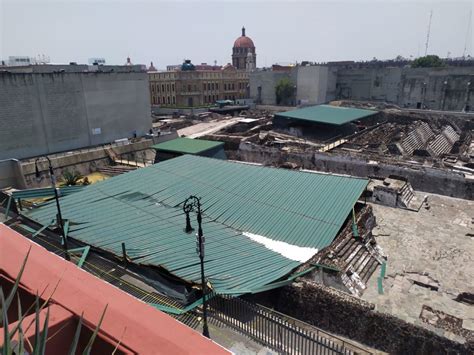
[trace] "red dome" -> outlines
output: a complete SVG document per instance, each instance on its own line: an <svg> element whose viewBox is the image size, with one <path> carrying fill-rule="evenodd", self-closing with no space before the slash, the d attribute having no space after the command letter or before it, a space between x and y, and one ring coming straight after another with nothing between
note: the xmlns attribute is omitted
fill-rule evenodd
<svg viewBox="0 0 474 355"><path fill-rule="evenodd" d="M234 43L234 48L255 48L255 46L251 38L246 36L242 36L238 38L237 38Z"/></svg>

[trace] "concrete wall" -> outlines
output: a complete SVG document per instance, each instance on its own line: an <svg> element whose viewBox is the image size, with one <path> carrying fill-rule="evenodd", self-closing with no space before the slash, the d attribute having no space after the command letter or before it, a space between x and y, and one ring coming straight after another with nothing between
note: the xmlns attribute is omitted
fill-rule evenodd
<svg viewBox="0 0 474 355"><path fill-rule="evenodd" d="M429 109L439 110L462 111L468 104L472 112L474 103L474 67L447 67L443 68L382 68L360 69L338 69L336 95L337 99L345 99L375 101L382 101L396 104L402 107L408 107L417 108L417 105ZM468 85L469 81L473 84Z"/></svg>
<svg viewBox="0 0 474 355"><path fill-rule="evenodd" d="M404 177L412 186L416 190L465 199L474 200L474 181L466 178L461 174L445 170L421 166L373 162L366 158L341 154L312 152L304 153L287 153L275 148L263 147L247 142L242 142L237 153L239 160L251 162L276 165L286 162L292 162L303 168L327 172L363 177L379 177L383 178L392 175Z"/></svg>
<svg viewBox="0 0 474 355"><path fill-rule="evenodd" d="M337 290L312 282L300 279L297 283L272 291L252 296L252 300L273 308L280 312L314 325L330 332L344 336L380 350L393 354L472 354L474 350L473 340L462 343L437 334L439 331L435 328L428 325L424 327L409 323L391 315L374 310L374 305Z"/></svg>
<svg viewBox="0 0 474 355"><path fill-rule="evenodd" d="M262 87L261 104L268 105L276 105L275 87L279 79L283 77L289 77L294 81L297 87L297 100L304 104L318 104L337 99L345 99L367 101L378 101L396 104L403 107L422 108L437 110L462 111L468 106L472 112L474 108L474 67L415 68L390 67L380 68L354 68L348 69L331 66L298 66L287 72L257 71L250 74L250 95L252 99L258 100L258 87Z"/></svg>
<svg viewBox="0 0 474 355"><path fill-rule="evenodd" d="M261 71L256 71L251 73L249 78L250 92L250 98L254 100L257 104L268 105L276 105L276 95L275 90L276 86L281 79L286 78L290 78L296 85L296 78L294 73L287 72Z"/></svg>
<svg viewBox="0 0 474 355"><path fill-rule="evenodd" d="M9 159L7 160L0 160L0 189L11 187L19 189L23 189L26 188L26 183L24 178L20 161L13 159Z"/></svg>
<svg viewBox="0 0 474 355"><path fill-rule="evenodd" d="M65 171L76 172L85 175L98 170L100 168L109 166L112 161L107 149L111 149L116 156L125 160L143 162L143 154L145 154L147 159L153 161L154 159L154 150L150 147L155 143L150 139L145 139L138 142L125 145L115 145L103 147L97 147L89 149L78 150L64 154L57 154L50 157L56 177L59 179ZM21 162L21 172L25 182L29 188L50 186L50 181L48 175L48 163L44 158L38 162L38 167L42 177L40 181L36 181L34 159Z"/></svg>
<svg viewBox="0 0 474 355"><path fill-rule="evenodd" d="M298 67L296 71L297 73L297 102L301 104L315 105L327 102L332 100L335 98L334 91L335 93L336 75L329 67L321 66L305 66L303 67Z"/></svg>
<svg viewBox="0 0 474 355"><path fill-rule="evenodd" d="M250 73L249 85L250 83L250 97L258 103L264 105L276 105L275 87L282 78L289 78L296 86L296 101L303 105L312 105L324 103L335 99L336 95L336 71L326 66L298 66L287 72L275 71L258 71ZM259 96L259 86L262 90Z"/></svg>
<svg viewBox="0 0 474 355"><path fill-rule="evenodd" d="M124 73L110 72L106 73L92 72L83 73L75 72L66 72L62 73L0 73L0 159L13 158L19 159L107 143L119 138L132 137L134 130L139 135L143 135L151 128L151 119L149 102L147 74L139 72Z"/></svg>

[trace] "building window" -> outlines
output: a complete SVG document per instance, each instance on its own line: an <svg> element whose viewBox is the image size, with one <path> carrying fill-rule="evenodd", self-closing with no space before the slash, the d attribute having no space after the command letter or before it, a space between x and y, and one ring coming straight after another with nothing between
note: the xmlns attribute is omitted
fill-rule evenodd
<svg viewBox="0 0 474 355"><path fill-rule="evenodd" d="M170 90L170 86L171 85L167 84L167 89L168 93Z"/></svg>
<svg viewBox="0 0 474 355"><path fill-rule="evenodd" d="M211 85L209 82L207 85L208 89L209 92L211 89Z"/></svg>
<svg viewBox="0 0 474 355"><path fill-rule="evenodd" d="M162 99L162 103L165 104L166 100L165 102L165 98L163 95Z"/></svg>
<svg viewBox="0 0 474 355"><path fill-rule="evenodd" d="M192 85L188 84L188 92L191 92L191 86Z"/></svg>
<svg viewBox="0 0 474 355"><path fill-rule="evenodd" d="M173 104L176 104L176 99L173 95L172 101L173 99Z"/></svg>
<svg viewBox="0 0 474 355"><path fill-rule="evenodd" d="M167 99L167 103L170 104L170 98L168 95Z"/></svg>
<svg viewBox="0 0 474 355"><path fill-rule="evenodd" d="M203 83L203 91L207 90L206 89L206 83Z"/></svg>
<svg viewBox="0 0 474 355"><path fill-rule="evenodd" d="M165 91L165 87L163 83L161 86L161 91L164 92Z"/></svg>
<svg viewBox="0 0 474 355"><path fill-rule="evenodd" d="M175 90L175 86L176 85L172 84L172 89L173 93Z"/></svg>
<svg viewBox="0 0 474 355"><path fill-rule="evenodd" d="M219 90L219 83L216 83L216 90Z"/></svg>

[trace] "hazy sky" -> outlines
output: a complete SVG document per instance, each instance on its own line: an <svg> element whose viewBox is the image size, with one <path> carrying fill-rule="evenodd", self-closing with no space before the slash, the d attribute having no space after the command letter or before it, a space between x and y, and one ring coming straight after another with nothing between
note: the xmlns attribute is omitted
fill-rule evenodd
<svg viewBox="0 0 474 355"><path fill-rule="evenodd" d="M203 62L224 64L231 61L231 49L244 24L257 49L257 66L268 66L276 62L348 60L385 59L401 55L406 57L424 55L430 9L433 12L428 53L445 57L449 51L451 57L462 56L468 31L469 13L473 7L473 2L393 1L384 0L374 1L270 1L264 0L244 1L214 1L104 0L100 1L84 0L53 1L47 0L0 0L0 58L6 59L11 55L35 56L39 54L48 55L53 63L66 63L72 61L85 64L90 57L104 57L108 64L124 64L127 56L131 57L133 63L148 64L152 60L159 69L169 64L179 64L185 58L191 59L195 64ZM468 54L473 54L473 29L471 24L468 39Z"/></svg>

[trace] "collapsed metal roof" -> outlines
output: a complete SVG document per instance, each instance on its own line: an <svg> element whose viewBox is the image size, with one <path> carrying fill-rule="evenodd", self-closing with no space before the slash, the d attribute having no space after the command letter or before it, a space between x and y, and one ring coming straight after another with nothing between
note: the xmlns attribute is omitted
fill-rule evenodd
<svg viewBox="0 0 474 355"><path fill-rule="evenodd" d="M343 107L328 105L316 105L318 106L313 106L275 114L275 118L294 119L309 121L315 123L319 123L333 125L341 125L379 113L373 110L359 109L347 107Z"/></svg>
<svg viewBox="0 0 474 355"><path fill-rule="evenodd" d="M319 250L331 244L368 182L364 179L278 169L231 162L196 156L186 155L99 182L61 199L63 218L69 219L69 236L86 243L120 256L122 252L121 243L125 242L128 256L136 263L160 266L186 281L199 283L200 272L194 236L184 233L185 218L181 208L183 201L192 194L200 197L204 209L203 228L206 239L206 275L216 293L237 293L258 292L264 286L284 277ZM44 225L50 223L56 212L54 202L26 213L28 216Z"/></svg>

